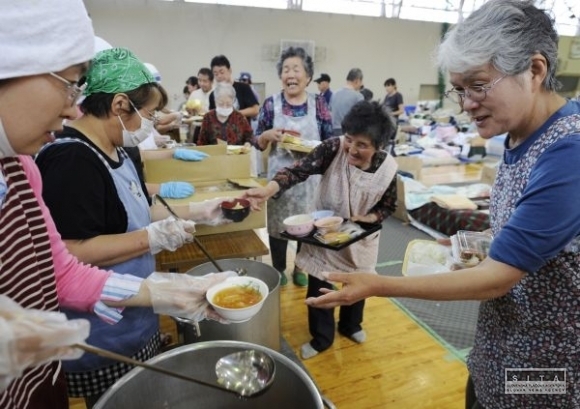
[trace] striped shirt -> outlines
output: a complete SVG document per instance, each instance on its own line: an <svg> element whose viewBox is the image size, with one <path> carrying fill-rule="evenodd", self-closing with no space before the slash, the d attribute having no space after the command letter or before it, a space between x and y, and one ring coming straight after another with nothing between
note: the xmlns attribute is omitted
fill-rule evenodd
<svg viewBox="0 0 580 409"><path fill-rule="evenodd" d="M138 291L142 279L133 276L116 274L83 264L68 253L57 232L41 197L41 178L31 158L27 157L0 158L0 169L6 188L0 198L0 293L9 297L23 307L58 312L59 303L81 310L93 311L106 322L115 323L121 319L121 309L107 307L102 301L127 299ZM27 369L0 394L0 409L20 409L27 408L34 392L44 383L52 383L59 371L59 365L48 363Z"/></svg>

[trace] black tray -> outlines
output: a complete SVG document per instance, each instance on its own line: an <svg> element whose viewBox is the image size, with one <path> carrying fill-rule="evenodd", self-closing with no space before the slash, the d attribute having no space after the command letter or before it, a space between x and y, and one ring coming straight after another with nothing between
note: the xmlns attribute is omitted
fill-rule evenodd
<svg viewBox="0 0 580 409"><path fill-rule="evenodd" d="M332 250L338 251L378 231L382 229L382 224L378 224L374 223L373 224L360 222L354 222L365 230L362 234L348 241L336 245L326 244L316 239L314 236L317 231L316 227L309 235L300 237L292 235L284 231L280 233L280 236L287 239L305 243L320 247L326 248Z"/></svg>

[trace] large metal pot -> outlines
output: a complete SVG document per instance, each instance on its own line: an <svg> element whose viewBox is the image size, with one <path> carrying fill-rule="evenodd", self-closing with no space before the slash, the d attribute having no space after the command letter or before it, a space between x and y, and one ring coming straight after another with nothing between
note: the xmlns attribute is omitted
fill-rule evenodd
<svg viewBox="0 0 580 409"><path fill-rule="evenodd" d="M269 289L269 294L260 311L250 320L244 323L224 325L215 321L205 320L196 325L181 319L177 320L178 325L179 341L186 344L197 342L217 340L230 340L243 341L265 346L271 349L280 351L280 302L279 285L280 275L278 271L269 265L257 261L245 259L226 259L219 261L219 266L226 270L235 270L239 268L244 268L249 276L260 279L266 283ZM190 270L185 273L195 276L200 276L217 271L213 263L205 263Z"/></svg>
<svg viewBox="0 0 580 409"><path fill-rule="evenodd" d="M259 396L243 399L238 398L235 394L210 388L171 377L141 368L135 368L125 375L106 392L95 405L93 409L140 409L144 408L157 409L258 409L262 408L291 409L324 409L323 400L314 383L304 370L282 354L262 346L243 342L231 341L215 341L186 345L166 352L148 361L149 363L209 382L216 382L215 364L222 356L245 349L254 349L266 352L274 359L276 367L275 377L271 387ZM327 407L334 408L332 404L325 400Z"/></svg>

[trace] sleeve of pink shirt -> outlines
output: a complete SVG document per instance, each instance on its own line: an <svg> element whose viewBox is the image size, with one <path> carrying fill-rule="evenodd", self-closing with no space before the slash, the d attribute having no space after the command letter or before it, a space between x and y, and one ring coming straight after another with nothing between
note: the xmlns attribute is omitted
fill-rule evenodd
<svg viewBox="0 0 580 409"><path fill-rule="evenodd" d="M32 158L25 156L19 156L43 214L50 239L56 280L57 292L60 305L72 309L89 312L94 312L104 320L113 323L121 319L120 313L121 309L107 308L102 301L111 300L121 300L135 294L140 284L140 280L133 276L127 275L127 280L123 280L124 276L82 263L68 251L57 230L49 211L42 198L42 181L40 173ZM110 294L117 293L110 288L123 288L121 296L110 296Z"/></svg>

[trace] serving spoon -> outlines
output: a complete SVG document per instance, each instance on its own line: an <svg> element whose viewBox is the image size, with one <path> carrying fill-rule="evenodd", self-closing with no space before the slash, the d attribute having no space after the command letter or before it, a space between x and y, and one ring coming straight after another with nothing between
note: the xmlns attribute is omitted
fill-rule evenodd
<svg viewBox="0 0 580 409"><path fill-rule="evenodd" d="M196 244L204 254L216 268L220 273L225 271L209 253L203 244L199 240L194 234L193 239ZM166 209L167 211L177 219L180 220L182 219L160 195L156 194L155 197ZM248 274L245 268L239 268L235 270L238 276L244 276Z"/></svg>
<svg viewBox="0 0 580 409"><path fill-rule="evenodd" d="M217 378L217 383L213 383L194 378L150 364L139 361L129 357L87 344L73 344L72 347L110 359L157 372L183 380L199 384L216 389L233 393L241 397L250 397L260 394L272 385L275 375L275 364L273 358L266 353L256 350L245 350L229 354L219 359L216 364L215 371Z"/></svg>

